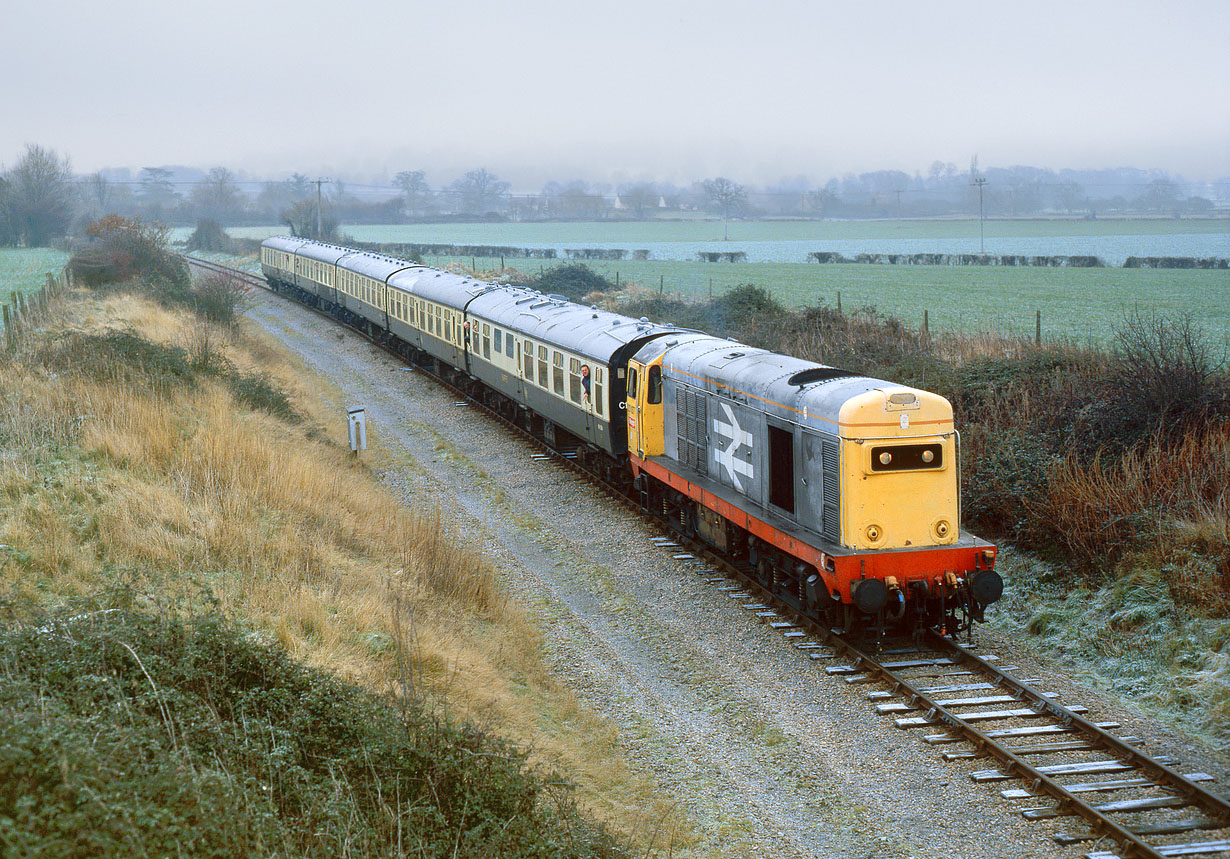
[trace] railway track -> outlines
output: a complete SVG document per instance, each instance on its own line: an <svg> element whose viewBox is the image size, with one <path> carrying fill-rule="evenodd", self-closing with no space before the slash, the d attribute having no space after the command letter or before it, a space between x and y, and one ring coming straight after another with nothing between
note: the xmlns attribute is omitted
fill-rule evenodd
<svg viewBox="0 0 1230 859"><path fill-rule="evenodd" d="M866 696L877 714L892 718L901 730L921 731L923 742L954 750L939 753L945 761L984 760L995 766L969 773L975 783L1015 783L1001 792L1005 799L1020 804L1022 816L1032 821L1074 816L1086 826L1054 834L1058 845L1087 845L1087 859L1230 855L1230 803L1207 788L1213 778L1204 772L1181 772L1175 760L1144 754L1136 738L1114 734L1118 723L1090 721L1083 706L1058 703L1057 698L995 664L998 660L932 631L920 639L857 642L794 612L760 584L749 566L732 562L678 532L671 521L644 514L669 536L654 537L655 544L682 560L697 560L697 571L722 593L769 625L833 680L878 687ZM641 512L641 502L581 465L575 448L556 448L421 366L409 366L455 394L454 406L477 408L539 448L532 461L553 461L574 471L613 499ZM262 289L270 288L261 277L209 261L186 257L190 264L203 270L237 276Z"/></svg>

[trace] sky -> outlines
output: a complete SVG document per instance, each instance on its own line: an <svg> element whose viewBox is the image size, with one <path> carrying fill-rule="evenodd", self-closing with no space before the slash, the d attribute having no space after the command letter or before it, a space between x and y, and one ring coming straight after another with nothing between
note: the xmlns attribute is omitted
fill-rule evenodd
<svg viewBox="0 0 1230 859"><path fill-rule="evenodd" d="M436 187L480 165L513 182L514 190L537 190L548 179L613 183L654 179L684 184L717 174L758 186L801 175L821 183L831 177L886 168L925 173L936 159L965 169L975 154L983 167L1025 164L1056 169L1130 166L1164 170L1197 180L1230 176L1230 4L1224 0L1070 0L1027 3L807 0L515 0L210 1L44 0L5 4L0 80L5 81L0 136L0 165L11 166L31 142L55 148L82 174L106 167L224 166L252 177L282 178L292 172L380 183L402 170L423 169Z"/></svg>

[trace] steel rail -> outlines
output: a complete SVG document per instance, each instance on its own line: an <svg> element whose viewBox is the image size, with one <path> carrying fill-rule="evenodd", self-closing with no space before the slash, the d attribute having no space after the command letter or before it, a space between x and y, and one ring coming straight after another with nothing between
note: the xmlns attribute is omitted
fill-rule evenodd
<svg viewBox="0 0 1230 859"><path fill-rule="evenodd" d="M932 641L960 655L962 664L973 664L980 670L992 676L996 681L1014 691L1014 695L1035 710L1044 711L1067 727L1074 729L1098 746L1126 762L1134 764L1163 786L1175 790L1185 798L1189 804L1202 810L1215 821L1230 828L1230 803L1174 770L1142 753L1136 748L1087 719L1045 696L1036 689L986 661L957 642L945 639L928 629L927 633Z"/></svg>

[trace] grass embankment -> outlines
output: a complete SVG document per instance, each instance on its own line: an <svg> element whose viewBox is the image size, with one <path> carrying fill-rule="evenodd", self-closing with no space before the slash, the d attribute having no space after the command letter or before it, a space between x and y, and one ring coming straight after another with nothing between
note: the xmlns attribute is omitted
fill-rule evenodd
<svg viewBox="0 0 1230 859"><path fill-rule="evenodd" d="M535 283L545 290L606 303L626 314L673 322L819 362L935 391L952 401L962 433L963 516L968 527L1031 553L1005 555L1008 595L993 613L996 623L1061 656L1224 749L1230 748L1230 493L1230 375L1223 352L1187 322L1136 313L1120 319L1113 349L1063 342L1036 346L1026 337L929 335L871 311L847 314L822 305L792 311L761 290L747 285L711 302L692 302L634 289L616 293L581 267L556 270Z"/></svg>
<svg viewBox="0 0 1230 859"><path fill-rule="evenodd" d="M59 845L60 829L31 809L39 804L74 809L87 829L102 821L114 792L91 793L109 779L110 752L85 753L84 738L109 725L121 734L108 747L122 758L140 747L148 760L136 805L117 804L110 837L136 844L163 818L159 796L197 797L217 780L224 794L197 812L227 845L246 837L252 853L329 852L329 845L375 843L396 832L408 854L427 841L473 855L615 855L622 851L597 827L567 809L574 793L554 788L486 733L534 747L532 762L566 771L581 802L643 847L687 838L683 826L623 764L612 737L543 667L536 628L502 595L494 569L430 509L403 509L327 430L332 410L320 384L241 326L215 321L219 293L166 284L72 292L0 362L0 605L13 690L5 694L0 721L18 726L2 757L3 784L25 784L20 794L0 792L0 829ZM244 672L215 674L203 654L215 646L252 665L272 703L302 694L329 710L270 709L246 697ZM334 679L426 708L414 726ZM227 622L207 629L190 617L202 594L252 636L236 639ZM428 754L422 744L460 744L437 762L424 763L417 783L397 767L408 756ZM478 809L488 776L526 801ZM45 612L84 601L92 620L45 626ZM437 796L449 778L475 786L459 808ZM510 813L503 830L475 828L479 816ZM216 756L184 737L219 736ZM309 674L278 660L279 649L314 669ZM148 695L132 670L138 660L150 671ZM489 747L517 765L482 763ZM356 748L370 755L370 773L357 771ZM314 751L308 736L323 732L328 750ZM294 783L291 800L271 785ZM439 830L411 827L426 815ZM253 804L234 821L226 809ZM479 727L447 728L450 717ZM324 815L294 820L304 807ZM62 747L32 738L63 736ZM120 641L137 651L128 665ZM451 755L474 765L455 771Z"/></svg>

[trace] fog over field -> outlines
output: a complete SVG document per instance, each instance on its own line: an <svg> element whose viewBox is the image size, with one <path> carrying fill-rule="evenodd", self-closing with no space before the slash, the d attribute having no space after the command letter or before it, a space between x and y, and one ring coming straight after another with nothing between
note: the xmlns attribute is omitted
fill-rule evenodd
<svg viewBox="0 0 1230 859"><path fill-rule="evenodd" d="M863 4L778 0L750 5L732 0L627 0L618 4L577 4L563 0L328 3L312 0L289 5L221 0L207 5L51 0L7 6L0 74L8 82L0 154L8 167L31 142L71 155L76 172L155 165L226 166L260 178L279 178L293 171L385 182L400 170L423 169L437 183L484 164L520 190L567 177L612 183L652 180L684 183L716 174L759 185L801 175L817 178L888 168L924 173L935 160L966 165L975 153L984 165L1157 168L1198 180L1230 175L1230 53L1223 48L1230 12L1225 0L1045 2L1005 7L977 2Z"/></svg>

